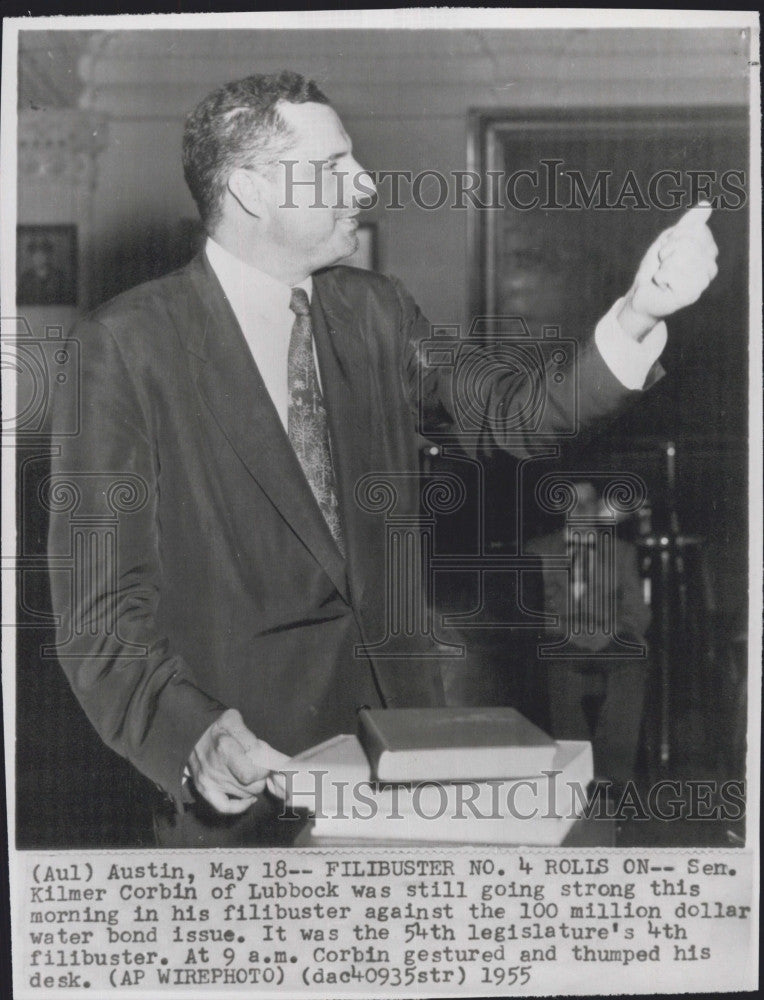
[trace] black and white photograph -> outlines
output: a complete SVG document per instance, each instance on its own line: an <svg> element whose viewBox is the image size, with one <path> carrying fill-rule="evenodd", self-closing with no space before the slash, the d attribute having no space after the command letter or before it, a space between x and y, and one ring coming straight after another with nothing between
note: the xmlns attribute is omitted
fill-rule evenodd
<svg viewBox="0 0 764 1000"><path fill-rule="evenodd" d="M757 972L761 612L761 269L758 20L754 12L414 9L406 11L5 18L2 61L3 691L14 997L150 995L355 997L575 995L755 989Z"/></svg>

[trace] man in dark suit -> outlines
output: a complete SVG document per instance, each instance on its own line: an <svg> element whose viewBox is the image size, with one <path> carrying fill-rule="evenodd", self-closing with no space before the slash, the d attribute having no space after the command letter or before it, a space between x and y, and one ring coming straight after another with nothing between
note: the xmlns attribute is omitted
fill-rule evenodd
<svg viewBox="0 0 764 1000"><path fill-rule="evenodd" d="M102 738L157 784L177 807L160 831L160 842L178 845L253 842L266 779L297 752L335 733L353 729L358 705L436 705L443 696L436 658L376 657L368 648L385 636L385 523L371 503L359 503L355 488L369 472L389 477L398 490L396 514L415 517L418 512L416 414L441 431L457 426L453 378L441 366L423 370L418 344L431 333L427 322L400 284L374 274L334 266L357 247L358 191L373 191L337 115L315 85L292 73L248 78L215 91L188 118L184 138L184 173L210 237L203 252L182 270L123 294L81 322L73 334L81 342L81 433L66 440L54 464L50 493L53 603L60 617L59 658L75 692ZM652 378L666 332L659 318L697 298L713 276L715 249L700 209L690 223L671 231L650 249L632 289L604 318L578 360L579 412L550 380L541 427L521 438L517 419L538 376L495 369L476 453L506 446L522 454L575 419L588 425L612 413ZM81 558L79 575L55 570L55 558L78 548L71 542L77 521L104 515L104 497L119 520L103 553ZM60 393L54 421L71 427L71 397Z"/></svg>
<svg viewBox="0 0 764 1000"><path fill-rule="evenodd" d="M591 740L596 775L620 786L634 778L643 711L648 663L645 635L652 615L644 599L636 546L622 538L607 535L608 545L598 544L592 527L613 526L616 520L591 480L574 481L576 519L560 529L526 544L525 553L540 556L543 580L543 606L552 623L542 633L546 646L558 645L558 657L541 661L546 670L549 695L549 732L556 739Z"/></svg>

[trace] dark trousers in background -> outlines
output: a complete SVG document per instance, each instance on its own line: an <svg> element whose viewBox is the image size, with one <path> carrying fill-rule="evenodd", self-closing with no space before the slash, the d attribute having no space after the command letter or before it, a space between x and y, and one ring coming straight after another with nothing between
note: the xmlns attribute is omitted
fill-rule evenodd
<svg viewBox="0 0 764 1000"><path fill-rule="evenodd" d="M549 706L551 735L556 739L592 740L595 776L621 783L633 779L639 745L645 695L647 660L614 657L600 660L575 659L550 662L548 669Z"/></svg>

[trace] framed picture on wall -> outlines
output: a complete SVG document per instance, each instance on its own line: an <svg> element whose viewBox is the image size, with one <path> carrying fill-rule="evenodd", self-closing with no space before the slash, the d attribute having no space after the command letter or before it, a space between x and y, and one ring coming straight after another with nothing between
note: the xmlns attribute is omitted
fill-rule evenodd
<svg viewBox="0 0 764 1000"><path fill-rule="evenodd" d="M745 276L742 255L747 242L745 177L748 159L748 113L740 107L675 109L649 108L581 109L563 111L501 109L475 110L470 117L470 167L481 177L503 177L503 190L492 190L484 180L482 203L487 210L470 212L468 257L471 261L471 315L520 315L534 331L547 324L568 330L580 326L587 328L629 283L640 258L634 247L649 246L659 231L677 222L685 211L703 197L713 199L712 231L728 253L726 270L713 285L713 295L735 271Z"/></svg>
<svg viewBox="0 0 764 1000"><path fill-rule="evenodd" d="M73 225L19 225L17 229L17 305L43 306L56 304L77 305L77 227Z"/></svg>

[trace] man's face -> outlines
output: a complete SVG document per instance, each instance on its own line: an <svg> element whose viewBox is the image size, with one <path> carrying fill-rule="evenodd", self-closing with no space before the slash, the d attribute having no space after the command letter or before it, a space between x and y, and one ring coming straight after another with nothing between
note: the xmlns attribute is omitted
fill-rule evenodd
<svg viewBox="0 0 764 1000"><path fill-rule="evenodd" d="M358 248L357 217L360 208L358 178L368 191L372 181L352 156L352 144L338 116L330 106L316 103L293 104L282 102L278 111L293 131L294 141L282 156L266 186L268 205L265 221L268 240L285 261L304 268L307 274L335 263L352 254Z"/></svg>

